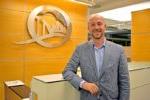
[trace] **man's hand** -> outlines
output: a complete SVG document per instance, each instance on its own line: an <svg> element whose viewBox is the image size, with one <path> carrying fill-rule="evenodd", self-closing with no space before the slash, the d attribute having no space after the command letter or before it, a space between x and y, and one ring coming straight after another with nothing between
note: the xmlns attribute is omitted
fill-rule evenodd
<svg viewBox="0 0 150 100"><path fill-rule="evenodd" d="M96 84L92 83L84 82L82 86L83 89L89 92L94 96L97 96L99 92L99 88Z"/></svg>

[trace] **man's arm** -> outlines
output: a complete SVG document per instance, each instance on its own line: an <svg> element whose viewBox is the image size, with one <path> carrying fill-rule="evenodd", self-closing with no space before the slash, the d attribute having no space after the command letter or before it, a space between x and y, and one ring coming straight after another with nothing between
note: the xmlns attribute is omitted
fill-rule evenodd
<svg viewBox="0 0 150 100"><path fill-rule="evenodd" d="M96 84L92 83L90 83L84 80L77 75L76 76L78 66L80 66L80 59L79 54L80 56L79 51L80 47L76 48L76 49L67 65L62 74L63 74L64 79L65 79L71 83L75 88L79 90L80 89L82 88L83 89L89 92L93 95L96 96L98 94L99 90L98 86Z"/></svg>
<svg viewBox="0 0 150 100"><path fill-rule="evenodd" d="M65 79L71 83L75 88L79 89L80 87L80 82L84 80L80 78L76 73L77 73L77 69L80 64L79 51L79 47L77 47L69 61L66 66L62 74L63 74L64 79Z"/></svg>
<svg viewBox="0 0 150 100"><path fill-rule="evenodd" d="M120 75L118 75L119 79L118 77L119 81L118 79L119 89L119 100L129 100L130 96L130 84L129 80L130 82L129 77L129 73L128 69L127 60L124 54L123 48L122 47L121 54L119 64L119 70L118 74Z"/></svg>

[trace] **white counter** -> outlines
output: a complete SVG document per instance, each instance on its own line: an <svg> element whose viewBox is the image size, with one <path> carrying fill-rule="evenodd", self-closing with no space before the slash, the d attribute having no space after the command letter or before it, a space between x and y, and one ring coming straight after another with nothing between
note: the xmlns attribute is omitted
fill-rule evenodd
<svg viewBox="0 0 150 100"><path fill-rule="evenodd" d="M35 100L81 100L79 99L80 95L79 97L79 92L73 87L72 86L68 81L66 81L63 79L61 74L55 74L51 75L46 75L38 76L34 76L31 83L31 89L33 97L32 99ZM34 98L38 98L39 99L34 99ZM37 95L37 97L34 96Z"/></svg>
<svg viewBox="0 0 150 100"><path fill-rule="evenodd" d="M51 74L53 75L48 75L34 76L32 80L31 85L32 92L37 94L38 96L38 100L80 100L79 97L79 92L68 82L64 80L61 74ZM133 62L128 64L129 66L130 81L131 87L131 95L130 100L149 100L150 98L150 94L149 96L150 90L150 62Z"/></svg>

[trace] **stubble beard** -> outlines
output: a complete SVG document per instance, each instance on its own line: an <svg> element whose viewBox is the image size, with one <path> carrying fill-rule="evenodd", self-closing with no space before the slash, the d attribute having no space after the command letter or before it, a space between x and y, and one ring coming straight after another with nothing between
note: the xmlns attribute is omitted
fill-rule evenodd
<svg viewBox="0 0 150 100"><path fill-rule="evenodd" d="M94 36L94 34L92 34L93 39L98 40L102 38L104 34L103 32L100 36Z"/></svg>

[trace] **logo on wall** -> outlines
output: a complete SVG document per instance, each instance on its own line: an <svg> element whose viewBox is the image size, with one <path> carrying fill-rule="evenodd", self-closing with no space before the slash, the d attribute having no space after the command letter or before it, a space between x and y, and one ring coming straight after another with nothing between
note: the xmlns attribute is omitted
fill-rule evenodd
<svg viewBox="0 0 150 100"><path fill-rule="evenodd" d="M28 30L31 37L31 39L26 40L18 42L16 43L19 44L27 44L35 42L42 46L51 48L53 47L57 47L63 44L69 39L71 34L72 28L71 22L69 16L62 10L58 8L51 6L40 6L36 8L30 13L30 14L28 18L27 25Z"/></svg>

